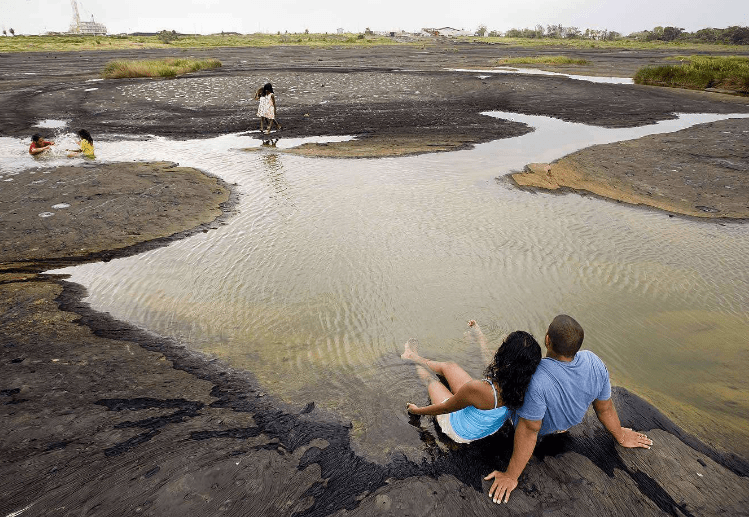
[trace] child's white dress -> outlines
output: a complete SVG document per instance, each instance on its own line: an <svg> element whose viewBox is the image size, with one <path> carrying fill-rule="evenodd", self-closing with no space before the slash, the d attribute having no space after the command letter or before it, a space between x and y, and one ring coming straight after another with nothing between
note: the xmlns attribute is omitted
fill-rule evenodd
<svg viewBox="0 0 749 517"><path fill-rule="evenodd" d="M263 117L267 119L275 119L275 113L274 106L272 101L273 93L269 93L264 96L259 98L259 102L257 114L258 117Z"/></svg>

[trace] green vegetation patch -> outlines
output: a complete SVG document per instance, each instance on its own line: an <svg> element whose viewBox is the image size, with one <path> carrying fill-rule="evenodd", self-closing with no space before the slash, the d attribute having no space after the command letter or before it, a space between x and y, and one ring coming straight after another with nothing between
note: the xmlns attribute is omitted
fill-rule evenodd
<svg viewBox="0 0 749 517"><path fill-rule="evenodd" d="M665 65L644 67L637 71L634 78L634 83L692 89L702 89L713 88L738 92L744 94L749 94L749 58L734 56L691 56L678 58L683 62L677 65Z"/></svg>
<svg viewBox="0 0 749 517"><path fill-rule="evenodd" d="M331 34L291 33L266 34L262 33L248 34L225 33L208 35L198 35L180 34L173 31L162 31L157 34L149 36L121 35L98 36L57 34L53 35L0 37L0 52L78 51L85 50L103 50L157 48L210 48L233 47L266 47L280 45L328 48L340 46L357 46L355 47L404 44L394 38L361 33Z"/></svg>
<svg viewBox="0 0 749 517"><path fill-rule="evenodd" d="M497 65L533 64L536 65L585 65L589 64L589 61L585 59L580 59L563 56L537 56L533 57L502 58L497 61Z"/></svg>
<svg viewBox="0 0 749 517"><path fill-rule="evenodd" d="M181 59L141 60L123 61L112 61L105 66L102 76L109 79L118 78L157 77L173 77L200 70L221 67L221 62L216 59L202 59L184 58Z"/></svg>

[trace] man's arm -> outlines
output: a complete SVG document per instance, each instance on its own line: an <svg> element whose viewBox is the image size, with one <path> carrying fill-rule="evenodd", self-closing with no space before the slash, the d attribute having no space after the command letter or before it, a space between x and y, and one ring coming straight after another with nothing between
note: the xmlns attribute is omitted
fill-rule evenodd
<svg viewBox="0 0 749 517"><path fill-rule="evenodd" d="M639 433L629 428L622 428L620 421L612 400L610 398L606 400L594 400L593 405L594 409L599 420L608 431L621 446L629 448L640 447L649 449L653 443L645 434Z"/></svg>
<svg viewBox="0 0 749 517"><path fill-rule="evenodd" d="M542 420L534 421L520 418L515 431L513 453L506 472L494 471L484 478L485 480L494 479L493 483L489 491L489 495L495 503L507 502L510 494L518 485L518 480L533 453L542 423Z"/></svg>

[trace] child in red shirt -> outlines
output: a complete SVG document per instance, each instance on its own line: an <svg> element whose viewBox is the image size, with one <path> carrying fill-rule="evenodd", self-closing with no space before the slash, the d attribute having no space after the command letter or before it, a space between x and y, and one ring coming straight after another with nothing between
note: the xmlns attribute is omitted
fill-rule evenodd
<svg viewBox="0 0 749 517"><path fill-rule="evenodd" d="M41 135L35 133L32 137L32 142L29 148L29 154L33 155L37 155L42 153L47 150L56 143L50 141L46 141L42 139Z"/></svg>

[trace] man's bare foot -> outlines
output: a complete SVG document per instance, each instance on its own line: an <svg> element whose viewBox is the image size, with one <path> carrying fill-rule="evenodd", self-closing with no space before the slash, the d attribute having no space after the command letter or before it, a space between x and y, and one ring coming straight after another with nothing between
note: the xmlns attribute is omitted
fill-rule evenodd
<svg viewBox="0 0 749 517"><path fill-rule="evenodd" d="M404 348L405 350L401 357L403 359L415 361L421 357L418 354L418 347L419 343L417 339L411 338L405 343Z"/></svg>

